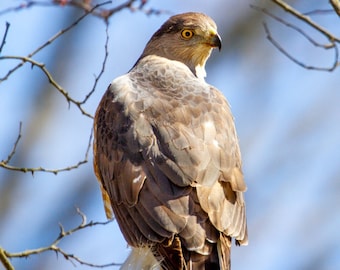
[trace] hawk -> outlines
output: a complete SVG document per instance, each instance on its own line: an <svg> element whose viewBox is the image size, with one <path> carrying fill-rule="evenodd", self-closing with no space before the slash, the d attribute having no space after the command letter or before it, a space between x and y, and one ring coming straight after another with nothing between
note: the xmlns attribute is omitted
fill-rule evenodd
<svg viewBox="0 0 340 270"><path fill-rule="evenodd" d="M140 57L128 73L113 80L101 100L95 115L94 126L94 168L102 193L107 216L110 218L114 215L127 242L132 248L132 253L124 265L128 269L230 269L230 255L231 241L234 237L237 245L247 245L247 231L243 193L246 189L241 168L241 157L233 117L227 101L220 91L205 82L205 64L213 48L221 48L221 41L215 22L205 14L189 12L170 17L151 38Z"/></svg>

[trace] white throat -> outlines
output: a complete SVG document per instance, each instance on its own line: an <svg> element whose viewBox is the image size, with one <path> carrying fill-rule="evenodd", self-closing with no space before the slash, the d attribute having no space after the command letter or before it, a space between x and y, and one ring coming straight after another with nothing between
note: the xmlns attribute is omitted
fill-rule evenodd
<svg viewBox="0 0 340 270"><path fill-rule="evenodd" d="M205 81L206 73L204 66L198 65L195 68L195 73L198 78L204 81Z"/></svg>

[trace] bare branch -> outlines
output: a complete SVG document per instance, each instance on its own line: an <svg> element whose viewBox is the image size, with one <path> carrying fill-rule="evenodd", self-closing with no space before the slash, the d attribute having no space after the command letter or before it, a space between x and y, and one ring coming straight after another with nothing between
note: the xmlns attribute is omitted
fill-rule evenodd
<svg viewBox="0 0 340 270"><path fill-rule="evenodd" d="M98 4L91 9L83 15L81 16L70 25L67 27L61 30L52 37L50 39L40 46L26 57L22 57L25 58L29 59L44 48L52 43L58 38L73 28L79 23L96 9L103 5L104 5L110 2L104 2L106 3ZM11 74L24 65L25 61L23 59L23 61L12 69L8 71L8 73L2 78L0 78L0 82L3 81L7 80Z"/></svg>
<svg viewBox="0 0 340 270"><path fill-rule="evenodd" d="M6 42L6 39L10 25L7 21L6 23L6 27L2 42L1 41L0 49L0 53L1 53L4 46Z"/></svg>
<svg viewBox="0 0 340 270"><path fill-rule="evenodd" d="M0 248L0 261L5 268L7 270L15 270L14 266L13 266L9 260L7 254L6 256L6 252L1 246Z"/></svg>
<svg viewBox="0 0 340 270"><path fill-rule="evenodd" d="M83 10L92 14L93 15L103 19L106 21L113 15L118 12L124 9L128 9L133 12L136 11L141 11L148 15L155 14L157 15L163 13L169 13L168 11L157 9L152 8L146 9L143 7L147 4L148 0L129 0L115 7L110 9L96 8L96 10L92 9L95 7L90 3L93 1L65 0L51 0L51 2L31 1L27 1L23 4L0 11L0 16L6 13L10 12L19 11L26 8L30 8L34 6L47 6L47 7L56 5L63 6L72 6ZM99 5L104 5L108 3L112 3L112 1L108 1ZM140 1L140 5L134 6L134 3Z"/></svg>
<svg viewBox="0 0 340 270"><path fill-rule="evenodd" d="M109 54L108 49L109 35L108 30L109 24L107 20L105 21L106 27L105 31L106 35L106 39L104 47L104 58L103 60L101 69L97 77L96 75L95 78L94 84L90 92L86 95L84 99L80 104L81 105L85 104L90 97L94 92L97 86L97 84L101 77L104 73L108 57Z"/></svg>
<svg viewBox="0 0 340 270"><path fill-rule="evenodd" d="M82 165L88 162L88 155L91 148L91 143L93 134L93 130L91 130L91 133L89 139L88 145L86 150L84 159L78 162L77 164L70 166L58 169L48 169L41 167L32 168L24 167L19 167L13 166L8 164L10 160L8 158L5 160L0 161L0 167L10 170L14 171L18 171L26 173L29 172L33 174L36 172L41 172L52 173L56 175L61 172L73 170L78 168ZM13 149L9 156L11 158L14 154ZM16 148L17 143L19 140L18 138L14 148Z"/></svg>
<svg viewBox="0 0 340 270"><path fill-rule="evenodd" d="M87 218L85 214L77 207L76 210L77 214L81 217L81 223L75 228L71 229L68 231L64 231L62 225L61 228L62 228L60 233L57 239L55 240L60 240L60 239L73 233L82 229L83 229L94 226L101 225L105 225L113 221L113 219L103 222L95 222L93 221L87 222Z"/></svg>
<svg viewBox="0 0 340 270"><path fill-rule="evenodd" d="M48 251L53 251L57 254L61 254L66 259L70 261L75 267L77 262L82 265L98 268L103 268L113 266L122 265L117 263L99 264L95 264L87 262L81 259L75 255L67 252L58 246L61 240L70 235L78 231L91 227L101 225L106 225L113 221L112 219L104 222L95 222L91 221L87 223L85 214L81 212L79 208L76 208L77 213L81 218L81 223L77 226L67 231L64 230L63 226L59 223L60 230L59 234L53 242L48 246L43 247L35 249L26 250L22 252L12 253L8 252L1 248L0 249L0 259L2 263L6 268L10 270L14 270L14 268L10 263L8 259L11 258L17 258L28 257L32 255L39 254Z"/></svg>
<svg viewBox="0 0 340 270"><path fill-rule="evenodd" d="M329 1L337 15L340 16L340 1L338 0L331 0Z"/></svg>
<svg viewBox="0 0 340 270"><path fill-rule="evenodd" d="M273 2L279 6L285 11L291 14L302 21L303 21L328 38L330 42L332 42L337 41L335 42L340 42L340 39L336 37L331 33L310 19L308 16L304 15L289 5L285 2L280 0L272 0L272 2Z"/></svg>
<svg viewBox="0 0 340 270"><path fill-rule="evenodd" d="M40 63L28 57L16 56L0 56L0 60L9 59L13 59L22 60L21 65L24 63L28 62L35 66L39 67L41 69L48 79L50 84L56 88L66 99L69 104L72 103L78 107L82 114L90 118L93 118L93 116L87 112L82 108L82 106L84 102L78 101L70 97L69 93L62 87L56 82L50 73L46 68L44 63Z"/></svg>
<svg viewBox="0 0 340 270"><path fill-rule="evenodd" d="M126 2L111 9L103 9L102 6L112 2L108 1L97 5L92 4L95 1L75 0L60 0L34 1L26 0L25 2L16 7L0 11L0 16L8 12L23 10L35 6L72 6L84 10L84 14L66 27L55 34L26 56L0 56L0 60L6 60L17 61L12 69L6 71L7 73L1 75L0 82L7 80L12 74L23 66L28 63L33 67L35 66L43 72L49 82L59 93L63 95L69 105L74 104L81 112L85 116L92 118L92 115L84 110L85 104L96 90L98 83L105 71L109 53L108 51L109 33L108 29L109 25L109 18L114 14L126 8L132 11L141 11L148 15L153 14L159 14L165 12L157 9L146 9L145 6L148 2L147 0L126 0ZM74 99L55 79L43 62L39 62L34 59L38 53L44 50L50 45L67 32L76 27L85 18L90 14L96 16L104 20L106 27L106 40L105 40L103 61L98 74L94 75L94 80L92 88L81 101ZM101 268L120 265L116 263L102 264L93 264L85 261L77 256L66 251L58 245L62 240L78 231L94 226L101 225L106 225L112 221L101 222L87 221L86 215L77 208L77 212L81 219L79 225L66 231L60 222L59 227L60 231L56 238L47 246L34 249L30 249L20 252L15 252L11 253L0 247L0 263L8 270L14 270L14 266L11 263L11 258L26 258L30 256L48 251L53 251L57 256L61 255L75 266L79 265ZM36 172L41 172L52 173L56 175L60 172L73 170L88 162L88 158L92 143L93 129L91 132L86 150L84 159L74 165L63 168L55 169L50 169L42 167L22 167L12 166L13 158L17 153L17 149L22 136L22 123L20 122L18 135L11 150L6 159L0 161L0 168L16 171L25 172L31 172L32 176ZM6 22L6 28L0 44L0 54L5 46L10 24Z"/></svg>
<svg viewBox="0 0 340 270"><path fill-rule="evenodd" d="M106 20L111 16L116 13L120 11L125 8L131 8L132 4L137 0L128 0L128 1L114 8L108 10L104 10L101 12L101 16Z"/></svg>
<svg viewBox="0 0 340 270"><path fill-rule="evenodd" d="M306 12L305 12L302 14L306 16L313 15L322 15L329 14L334 12L334 10L330 9L316 9Z"/></svg>
<svg viewBox="0 0 340 270"><path fill-rule="evenodd" d="M5 14L11 12L19 11L25 8L30 8L32 6L50 6L51 4L47 2L29 1L25 1L27 2L20 3L20 5L14 7L10 7L1 11L0 12L0 16Z"/></svg>
<svg viewBox="0 0 340 270"><path fill-rule="evenodd" d="M127 1L113 8L109 9L98 9L98 11L93 12L93 15L103 18L106 21L113 15L118 12L124 9L128 9L133 12L137 11L141 11L148 15L156 14L157 15L164 13L169 13L169 11L157 9L152 8L146 9L143 7L147 4L148 0L139 0L140 4L137 6L132 5L138 0L127 0ZM85 4L82 2L72 0L67 2L68 4L85 10L90 8L90 4ZM60 2L63 0L58 0L55 2Z"/></svg>
<svg viewBox="0 0 340 270"><path fill-rule="evenodd" d="M322 44L317 42L308 35L301 29L296 26L269 12L267 9L251 5L251 7L255 9L256 10L260 11L269 16L275 20L288 27L291 28L300 34L304 37L311 43L315 46L317 47L321 47L325 49L329 49L334 47L334 42L331 42L327 44Z"/></svg>
<svg viewBox="0 0 340 270"><path fill-rule="evenodd" d="M129 0L126 2L121 4L114 8L110 9L98 9L95 11L91 11L93 8L92 4L91 6L91 1L83 1L71 0L67 1L61 0L53 0L53 4L73 6L81 9L85 11L86 12L90 12L94 15L98 17L100 17L106 20L115 13L121 11L122 9L129 8L131 9L133 3L137 1L138 0ZM102 5L110 3L112 3L112 1L107 1L107 2L100 4Z"/></svg>
<svg viewBox="0 0 340 270"><path fill-rule="evenodd" d="M267 37L268 40L282 53L295 63L302 67L306 69L323 71L327 71L331 72L332 71L339 65L338 61L339 57L338 47L334 43L335 56L334 58L335 60L332 66L328 68L319 67L307 65L304 63L298 60L281 47L279 43L273 38L268 27L266 23L263 23L264 27Z"/></svg>
<svg viewBox="0 0 340 270"><path fill-rule="evenodd" d="M19 127L19 132L16 140L11 151L6 160L0 161L8 164L14 155L16 151L17 146L22 136L22 122L20 122Z"/></svg>
<svg viewBox="0 0 340 270"><path fill-rule="evenodd" d="M334 60L331 66L327 67L320 67L308 65L300 61L296 58L287 52L274 38L271 33L267 24L265 22L263 25L268 39L278 50L295 63L304 68L309 69L323 71L328 71L330 72L336 69L339 65L339 51L337 43L339 43L340 39L339 39L319 25L313 22L310 18L294 9L283 1L279 0L271 0L278 5L284 10L288 12L300 20L306 23L314 29L320 33L328 39L329 43L323 44L316 41L313 38L300 28L271 13L267 9L251 5L251 7L258 11L260 11L269 16L278 22L295 31L305 38L313 45L326 50L330 49L334 49Z"/></svg>

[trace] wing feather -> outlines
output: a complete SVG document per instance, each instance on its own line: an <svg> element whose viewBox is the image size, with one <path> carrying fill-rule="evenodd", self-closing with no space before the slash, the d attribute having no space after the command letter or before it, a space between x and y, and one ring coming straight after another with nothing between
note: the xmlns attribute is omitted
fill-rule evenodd
<svg viewBox="0 0 340 270"><path fill-rule="evenodd" d="M229 241L229 236L235 237L238 244L245 244L247 240L244 199L242 194L246 189L241 170L241 159L233 120L227 101L218 90L199 80L188 71L187 67L176 62L163 59L145 57L131 72L115 80L104 95L95 116L95 136L94 157L95 171L105 198L109 198L121 229L129 244L133 246L146 245L151 242L160 243L170 243L177 234L187 250L205 255L212 251L211 243L222 241L220 234L225 234L223 241ZM157 67L157 63L170 67L161 71L164 81L172 80L171 67L175 66L176 74L184 74L183 77L162 86L157 71L147 69ZM152 65L146 65L146 61L153 61Z"/></svg>

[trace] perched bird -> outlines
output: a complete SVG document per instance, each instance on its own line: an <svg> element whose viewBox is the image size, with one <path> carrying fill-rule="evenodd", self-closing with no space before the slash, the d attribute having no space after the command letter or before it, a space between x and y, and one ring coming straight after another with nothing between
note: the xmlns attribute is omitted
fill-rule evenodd
<svg viewBox="0 0 340 270"><path fill-rule="evenodd" d="M94 124L94 169L100 184L107 215L110 219L114 215L127 242L132 248L132 253L122 268L127 269L230 269L230 257L231 239L235 238L236 244L245 245L248 241L243 193L246 189L241 169L241 157L233 118L227 101L220 91L205 82L205 64L213 48L221 48L221 41L215 22L205 14L189 12L170 17L151 38L137 62L128 73L113 80L103 97L96 112Z"/></svg>

